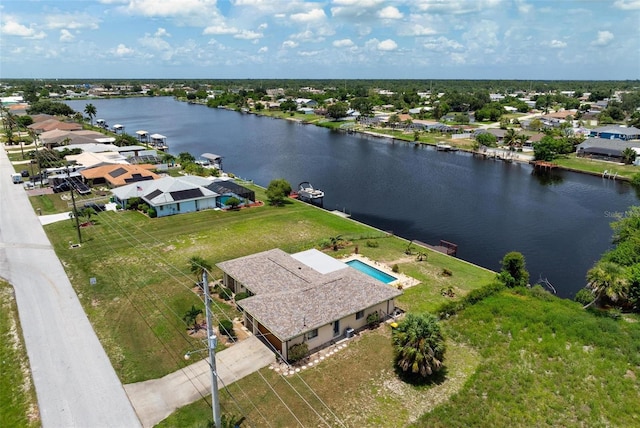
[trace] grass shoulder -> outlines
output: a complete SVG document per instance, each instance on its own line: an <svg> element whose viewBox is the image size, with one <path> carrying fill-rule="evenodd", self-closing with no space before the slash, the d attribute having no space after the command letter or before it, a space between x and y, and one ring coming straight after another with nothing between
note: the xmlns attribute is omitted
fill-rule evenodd
<svg viewBox="0 0 640 428"><path fill-rule="evenodd" d="M3 426L12 427L35 427L40 426L40 421L35 390L33 385L29 363L22 335L13 289L9 284L0 280L0 333L2 337L0 348L0 362L2 366L0 380L0 418Z"/></svg>

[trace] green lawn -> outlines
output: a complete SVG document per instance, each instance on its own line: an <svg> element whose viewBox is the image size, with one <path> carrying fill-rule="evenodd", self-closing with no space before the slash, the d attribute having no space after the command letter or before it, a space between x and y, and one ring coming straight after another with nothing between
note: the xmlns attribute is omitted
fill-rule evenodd
<svg viewBox="0 0 640 428"><path fill-rule="evenodd" d="M618 173L617 174L622 177L631 178L633 174L640 172L640 168L633 165L622 165L617 163L581 158L577 157L574 153L566 157L556 159L554 162L561 166L581 171L585 171L594 173L601 174L606 170L612 174Z"/></svg>
<svg viewBox="0 0 640 428"><path fill-rule="evenodd" d="M297 426L297 422L273 391L279 395L304 426L326 426L319 414L332 426L338 426L337 417L347 426L377 427L381 426L448 427L558 427L639 426L640 326L638 317L626 320L615 320L586 312L577 303L559 299L544 292L506 290L475 305L442 323L448 336L445 376L430 384L412 385L399 381L392 368L392 352L388 326L366 333L349 344L347 348L297 377L284 378L268 368L241 380L220 393L222 414L246 415L248 426L286 426ZM210 401L201 400L179 410L161 423L159 427L203 427L211 417Z"/></svg>
<svg viewBox="0 0 640 428"><path fill-rule="evenodd" d="M407 309L433 307L445 298L439 295L442 281L453 284L460 294L489 281L494 275L458 260L433 253L426 262L414 262L404 254L407 244L404 240L300 202L292 201L282 207L265 206L226 212L211 210L162 218L150 219L137 212L105 212L93 217L96 225L82 229L83 243L81 248L70 249L68 243L78 241L72 220L44 226L93 325L122 381L128 383L159 377L183 366L182 356L186 350L202 347L200 343L187 336L182 318L191 305L202 305L192 290L196 278L189 272L189 258L196 255L204 258L212 264L276 247L291 253L312 248L323 248L329 237L339 235L345 238L345 246L336 252L328 250L329 254L337 257L354 252L357 245L361 254L381 262L398 263L400 268L425 283L408 291L412 297L400 302ZM233 308L220 301L215 309L217 317L240 317ZM446 266L454 275L442 280L437 276ZM265 200L264 189L254 186L258 199ZM367 247L366 240L378 242L378 247ZM222 273L215 267L212 272L214 279ZM96 284L90 285L90 278L95 278Z"/></svg>
<svg viewBox="0 0 640 428"><path fill-rule="evenodd" d="M36 397L32 382L28 359L22 336L15 299L13 295L13 288L4 281L0 281L0 334L2 338L0 342L0 417L1 425L5 427L38 427L40 423Z"/></svg>

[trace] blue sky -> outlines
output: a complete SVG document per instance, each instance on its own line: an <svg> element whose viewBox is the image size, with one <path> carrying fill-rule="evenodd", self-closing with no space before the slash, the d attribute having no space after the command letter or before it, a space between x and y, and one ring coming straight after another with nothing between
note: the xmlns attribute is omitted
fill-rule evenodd
<svg viewBox="0 0 640 428"><path fill-rule="evenodd" d="M324 0L71 0L61 1L3 0L0 6L0 78L308 78L347 79L370 78L402 79L640 79L640 0Z"/></svg>

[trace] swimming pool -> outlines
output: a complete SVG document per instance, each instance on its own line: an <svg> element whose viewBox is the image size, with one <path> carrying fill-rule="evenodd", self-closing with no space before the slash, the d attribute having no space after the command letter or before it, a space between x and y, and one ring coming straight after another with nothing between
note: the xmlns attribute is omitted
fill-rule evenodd
<svg viewBox="0 0 640 428"><path fill-rule="evenodd" d="M388 284L398 279L393 276L379 270L359 260L353 260L346 262L346 264L374 278L387 284Z"/></svg>

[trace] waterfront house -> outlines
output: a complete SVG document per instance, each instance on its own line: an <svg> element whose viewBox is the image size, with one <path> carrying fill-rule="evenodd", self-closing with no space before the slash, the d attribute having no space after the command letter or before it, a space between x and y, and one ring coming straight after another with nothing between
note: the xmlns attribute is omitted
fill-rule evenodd
<svg viewBox="0 0 640 428"><path fill-rule="evenodd" d="M384 320L395 312L395 298L402 294L399 290L353 268L315 249L289 255L278 248L216 264L223 272L223 284L235 293L247 293L251 296L236 302L244 314L243 321L246 328L265 342L278 354L287 360L289 351L294 344L306 343L310 351L317 350L348 336L367 325L367 317L373 313L378 313L380 319Z"/></svg>
<svg viewBox="0 0 640 428"><path fill-rule="evenodd" d="M622 162L622 153L626 148L631 148L640 153L640 140L632 140L628 141L621 139L590 137L577 146L577 156L611 161Z"/></svg>
<svg viewBox="0 0 640 428"><path fill-rule="evenodd" d="M190 175L181 177L164 177L150 181L142 181L122 186L112 190L116 202L125 208L130 198L140 198L147 204L155 209L158 217L194 212L208 209L225 208L227 199L234 197L240 201L243 206L254 202L255 197L254 192L232 181L218 178L214 179Z"/></svg>
<svg viewBox="0 0 640 428"><path fill-rule="evenodd" d="M640 139L640 129L634 127L630 127L618 125L612 125L610 126L606 126L593 129L590 134L591 137L597 137L603 139L617 139L626 141L631 140Z"/></svg>

